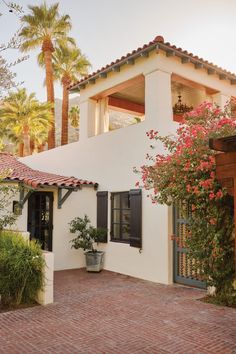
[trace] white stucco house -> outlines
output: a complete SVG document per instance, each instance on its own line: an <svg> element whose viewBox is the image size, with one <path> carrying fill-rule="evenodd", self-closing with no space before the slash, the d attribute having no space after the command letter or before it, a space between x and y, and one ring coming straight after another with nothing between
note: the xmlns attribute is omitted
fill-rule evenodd
<svg viewBox="0 0 236 354"><path fill-rule="evenodd" d="M21 159L22 162L33 169L66 176L72 176L81 181L91 181L90 184L79 183L72 188L70 185L44 184L31 185L32 191L24 205L23 212L18 221L18 229L31 231L32 216L40 212L37 203L44 203L44 209L51 214L51 246L46 246L55 253L55 270L85 267L83 252L71 249L69 241L72 237L69 233L68 222L76 216L88 215L94 225L104 226L108 228L108 241L100 246L105 251L105 269L156 282L167 284L177 281L198 283L197 275L187 271L188 265L184 254L174 246L169 236L173 233L174 221L172 208L160 205L153 205L144 190L139 190L134 186L139 177L133 172L133 167L138 167L143 164L150 145L145 133L152 129L157 130L163 135L174 133L181 116L173 114L173 108L179 98L184 105L195 107L204 101L215 102L222 107L232 96L236 96L236 75L231 73L168 43L161 36L157 36L154 40L93 73L70 88L71 93L80 93L80 137L78 142L73 143ZM111 128L110 117L114 111L120 111L121 129ZM26 193L28 186L24 184Z"/></svg>

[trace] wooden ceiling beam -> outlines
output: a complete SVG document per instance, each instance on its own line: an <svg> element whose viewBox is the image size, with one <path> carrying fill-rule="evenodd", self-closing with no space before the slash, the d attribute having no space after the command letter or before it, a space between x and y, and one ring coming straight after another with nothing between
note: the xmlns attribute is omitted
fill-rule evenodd
<svg viewBox="0 0 236 354"><path fill-rule="evenodd" d="M124 112L137 115L138 116L143 116L145 113L145 106L141 104L140 104L130 101L120 98L110 96L108 100L108 106L114 110L118 110Z"/></svg>

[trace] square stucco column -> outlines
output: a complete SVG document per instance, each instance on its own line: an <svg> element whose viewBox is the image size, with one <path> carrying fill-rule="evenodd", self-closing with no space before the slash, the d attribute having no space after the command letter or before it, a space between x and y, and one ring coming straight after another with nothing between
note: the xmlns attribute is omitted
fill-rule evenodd
<svg viewBox="0 0 236 354"><path fill-rule="evenodd" d="M43 305L47 305L48 304L53 303L53 288L54 268L54 254L51 252L43 251L43 255L45 262L44 274L45 278L45 283L43 289L38 292L37 300L36 300L39 304Z"/></svg>
<svg viewBox="0 0 236 354"><path fill-rule="evenodd" d="M145 74L145 121L149 129L157 130L162 135L167 135L175 132L176 128L176 123L173 122L171 86L171 73L158 70ZM161 227L157 230L157 234L160 239L159 243L162 249L162 262L160 266L162 274L162 282L168 284L173 283L173 262L172 243L169 236L172 232L172 214L171 209L164 205L162 206L158 205L158 208L162 208L161 214L159 209L159 214L161 216L161 220L159 220ZM160 153L165 152L161 144L157 144L156 153ZM155 211L158 218L158 215L158 210Z"/></svg>
<svg viewBox="0 0 236 354"><path fill-rule="evenodd" d="M213 95L213 102L217 104L222 110L226 104L230 101L230 97L229 96L222 94L224 93L219 92L219 93Z"/></svg>
<svg viewBox="0 0 236 354"><path fill-rule="evenodd" d="M145 74L145 115L148 125L151 129L158 130L163 136L172 132L175 126L173 123L172 105L171 86L171 73L167 72L164 72L160 70L155 71L150 73Z"/></svg>
<svg viewBox="0 0 236 354"><path fill-rule="evenodd" d="M96 100L89 99L80 103L80 138L79 136L80 141L84 141L85 140L89 137L96 135L97 123L96 121L97 117L96 111L97 109L97 104Z"/></svg>

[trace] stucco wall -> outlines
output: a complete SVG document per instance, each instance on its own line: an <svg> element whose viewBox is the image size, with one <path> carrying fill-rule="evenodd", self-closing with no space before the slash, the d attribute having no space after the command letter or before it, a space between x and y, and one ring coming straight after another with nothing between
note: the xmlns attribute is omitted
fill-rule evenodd
<svg viewBox="0 0 236 354"><path fill-rule="evenodd" d="M71 246L69 242L75 235L69 233L69 227L68 223L76 216L82 216L87 213L90 217L92 222L95 223L96 209L96 194L93 188L88 187L71 194L70 198L64 203L61 209L57 209L57 191L50 189L42 189L39 191L50 191L54 192L53 213L53 244L52 244L54 255L54 266L55 270L67 269L83 267L84 265L83 251L71 249ZM27 221L28 203L26 202L22 211L22 215L18 217L16 224L17 229L23 231L27 230Z"/></svg>
<svg viewBox="0 0 236 354"><path fill-rule="evenodd" d="M146 154L149 150L150 143L146 137L146 132L151 129L158 130L162 135L174 133L177 123L172 122L171 73L174 72L213 88L220 90L226 96L236 93L234 87L219 79L214 75L210 76L202 69L197 70L190 64L183 65L176 59L167 59L162 55L157 55L153 53L149 59L139 59L133 67L122 67L120 73L109 74L108 79L99 79L95 85L91 85L81 93L80 141L66 146L25 158L22 161L34 168L57 173L91 180L99 183L99 190L113 192L133 189L138 178L133 172L133 166L140 166L144 163ZM172 246L168 236L171 232L171 211L165 206L153 205L146 196L147 192L143 191L143 249L140 254L138 249L131 247L127 244L109 242L102 247L106 252L105 268L114 271L162 283L172 283ZM90 97L103 90L142 73L145 75L145 121L141 123L93 137L88 138L88 129L93 117L93 111ZM87 213L95 225L96 219L96 193L91 189L84 189L76 193L73 193L60 210L54 209L54 228L53 251L55 255L55 268L60 269L80 267L84 265L84 259L81 251L70 250L68 243L68 221L77 215L81 216ZM162 152L162 147L158 146L158 150ZM221 100L221 95L216 98Z"/></svg>

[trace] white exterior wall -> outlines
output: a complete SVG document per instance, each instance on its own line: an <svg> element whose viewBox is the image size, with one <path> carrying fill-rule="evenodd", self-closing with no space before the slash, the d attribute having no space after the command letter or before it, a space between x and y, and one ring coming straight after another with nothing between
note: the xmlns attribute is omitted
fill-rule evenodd
<svg viewBox="0 0 236 354"><path fill-rule="evenodd" d="M148 59L138 59L133 67L123 66L120 73L108 74L108 78L97 80L95 85L91 85L81 92L80 142L75 143L32 156L24 158L23 162L36 169L87 179L99 183L99 190L112 192L127 191L134 188L135 182L140 178L133 173L133 166L140 167L145 161L145 156L149 149L150 142L146 137L146 132L151 129L158 130L162 136L174 132L178 124L172 121L171 82L171 73L173 72L186 78L221 91L223 96L236 95L235 88L225 81L219 79L214 75L210 76L202 69L197 70L190 64L181 64L179 60L175 58L169 59L160 54L153 53ZM133 248L126 244L109 242L100 248L106 250L105 269L153 281L167 284L172 282L172 244L168 237L172 232L171 210L165 206L153 205L146 196L147 192L143 190L143 204L142 223L143 249L140 254L139 249ZM92 135L95 109L90 97L110 87L114 86L140 74L145 74L145 120L141 123L93 137L87 137ZM91 189L83 188L82 190L72 194L59 211L56 207L56 200L54 200L54 216L53 249L55 256L55 269L67 269L85 266L82 251L71 250L68 241L68 221L75 216L83 216L86 212L94 224L96 224L96 192ZM110 224L110 200L109 202L109 220ZM159 147L159 151L163 148Z"/></svg>
<svg viewBox="0 0 236 354"><path fill-rule="evenodd" d="M74 217L88 215L93 225L96 221L96 192L90 187L85 187L84 189L76 192L73 192L63 205L61 209L57 209L57 195L55 192L54 204L53 227L53 250L55 258L55 270L69 269L74 268L80 268L85 266L85 261L83 251L79 250L71 249L71 245L69 241L76 236L69 233L69 226L68 224Z"/></svg>
<svg viewBox="0 0 236 354"><path fill-rule="evenodd" d="M93 225L96 221L96 194L93 188L89 187L86 187L81 190L72 193L62 206L61 210L57 208L57 191L48 189L40 189L41 192L45 191L50 192L48 191L54 192L53 213L53 242L52 247L54 255L54 269L57 270L67 269L84 267L85 265L83 254L84 253L80 250L71 249L71 245L69 242L75 235L69 233L69 227L68 223L76 216L82 216L86 213L90 218ZM26 231L27 229L27 221L28 203L26 202L23 208L22 215L18 217L16 224L17 230Z"/></svg>

